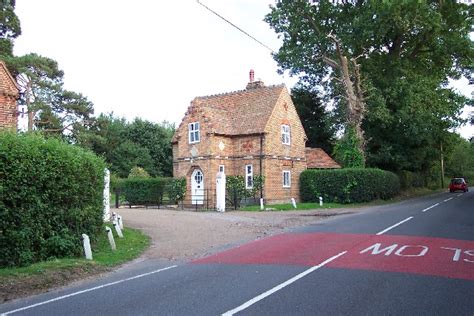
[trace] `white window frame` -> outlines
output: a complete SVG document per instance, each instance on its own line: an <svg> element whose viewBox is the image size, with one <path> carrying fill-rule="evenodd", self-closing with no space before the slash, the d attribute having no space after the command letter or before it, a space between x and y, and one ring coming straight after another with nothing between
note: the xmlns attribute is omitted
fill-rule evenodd
<svg viewBox="0 0 474 316"><path fill-rule="evenodd" d="M245 183L246 189L252 189L254 184L253 173L253 165L249 164L245 166ZM249 179L250 181L250 186L249 183ZM250 166L250 171L249 169Z"/></svg>
<svg viewBox="0 0 474 316"><path fill-rule="evenodd" d="M224 173L225 173L225 165L219 165L218 171Z"/></svg>
<svg viewBox="0 0 474 316"><path fill-rule="evenodd" d="M198 143L200 142L200 126L199 122L193 122L188 124L188 138L189 144Z"/></svg>
<svg viewBox="0 0 474 316"><path fill-rule="evenodd" d="M282 178L283 188L290 188L291 186L291 171L287 170L283 170L285 171L282 171ZM287 175L286 177L284 176Z"/></svg>
<svg viewBox="0 0 474 316"><path fill-rule="evenodd" d="M291 143L291 130L289 125L284 124L282 125L281 126L281 136L282 144L286 145L290 145Z"/></svg>

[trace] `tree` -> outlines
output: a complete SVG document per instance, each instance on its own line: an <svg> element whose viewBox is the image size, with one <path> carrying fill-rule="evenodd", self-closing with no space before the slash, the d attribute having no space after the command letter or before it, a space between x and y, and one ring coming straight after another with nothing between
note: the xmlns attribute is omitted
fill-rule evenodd
<svg viewBox="0 0 474 316"><path fill-rule="evenodd" d="M20 21L14 11L16 3L16 0L1 0L0 23L0 56L13 56L13 40L18 37L21 33Z"/></svg>
<svg viewBox="0 0 474 316"><path fill-rule="evenodd" d="M316 91L312 91L302 85L299 85L291 90L291 96L298 114L301 119L304 128L308 139L306 143L306 147L318 147L323 149L328 153L332 153L336 130L333 117L330 112L327 111Z"/></svg>
<svg viewBox="0 0 474 316"><path fill-rule="evenodd" d="M366 107L359 110L366 142L367 164L395 171L403 169L426 172L438 158L441 146L449 134L448 130L461 124L460 111L468 101L447 87L449 77L456 79L471 72L474 53L469 35L474 14L472 6L452 1L335 1L323 0L315 2L279 0L265 19L283 39L283 45L274 56L282 71L288 69L293 74L300 74L306 83L322 89L334 102L337 111L350 117L352 110L348 103L350 81L344 80L343 59L347 59L349 74L354 89L361 92L361 101L365 102ZM352 127L348 118L346 126ZM337 65L332 65L330 61L336 61Z"/></svg>
<svg viewBox="0 0 474 316"><path fill-rule="evenodd" d="M132 123L127 126L125 138L139 145L144 148L147 148L154 162L153 167L149 172L153 176L172 176L172 154L171 139L174 133L174 126L166 122L158 124L136 118Z"/></svg>
<svg viewBox="0 0 474 316"><path fill-rule="evenodd" d="M151 176L172 176L172 156L171 139L174 133L174 126L166 122L158 124L136 118L132 123L128 123L124 118L118 118L112 113L106 115L102 114L88 127L81 129L75 129L72 136L77 144L93 151L97 154L104 157L111 166L111 170L122 177L126 177L132 167L137 166L141 167L147 171ZM139 156L133 153L133 149L139 152L143 159L139 161Z"/></svg>
<svg viewBox="0 0 474 316"><path fill-rule="evenodd" d="M123 178L127 178L129 174L133 167L139 167L148 170L152 169L154 163L148 149L142 147L130 141L124 141L116 148L110 153L110 164L111 162L110 170L118 175Z"/></svg>
<svg viewBox="0 0 474 316"><path fill-rule="evenodd" d="M32 53L27 55L10 59L10 63L14 68L17 75L17 82L20 88L21 96L19 103L27 108L28 116L28 130L36 129L48 134L52 134L63 135L65 131L72 131L73 127L78 127L85 124L89 124L92 120L93 106L92 102L88 101L82 94L63 89L63 80L64 72L60 70L55 60Z"/></svg>
<svg viewBox="0 0 474 316"><path fill-rule="evenodd" d="M28 130L38 129L47 135L59 135L65 137L75 128L92 123L93 105L83 94L65 90L63 86L63 80L64 72L59 69L57 62L50 58L33 53L18 57L13 55L13 40L21 34L20 22L14 11L15 5L15 0L2 0L0 14L0 59L5 61L11 73L16 79L20 89L20 95L19 104L25 106L28 113Z"/></svg>

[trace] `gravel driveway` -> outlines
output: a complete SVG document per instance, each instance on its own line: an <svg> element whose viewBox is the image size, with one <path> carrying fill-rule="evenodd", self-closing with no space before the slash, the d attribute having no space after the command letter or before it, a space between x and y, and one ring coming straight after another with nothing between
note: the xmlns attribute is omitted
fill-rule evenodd
<svg viewBox="0 0 474 316"><path fill-rule="evenodd" d="M271 211L255 212L233 211L224 213L212 212L197 212L193 211L144 208L122 208L110 210L121 215L125 226L139 229L152 238L152 245L144 254L144 258L157 259L165 259L173 261L187 260L204 256L250 241L283 232L288 229L314 223L330 216L357 212L361 209L337 209L294 211Z"/></svg>

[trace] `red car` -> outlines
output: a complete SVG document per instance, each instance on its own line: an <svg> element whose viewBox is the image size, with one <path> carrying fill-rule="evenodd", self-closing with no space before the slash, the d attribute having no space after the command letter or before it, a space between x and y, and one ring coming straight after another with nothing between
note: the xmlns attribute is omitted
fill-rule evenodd
<svg viewBox="0 0 474 316"><path fill-rule="evenodd" d="M449 186L449 190L450 192L461 191L466 192L468 191L468 187L467 183L464 178L453 178L450 183Z"/></svg>

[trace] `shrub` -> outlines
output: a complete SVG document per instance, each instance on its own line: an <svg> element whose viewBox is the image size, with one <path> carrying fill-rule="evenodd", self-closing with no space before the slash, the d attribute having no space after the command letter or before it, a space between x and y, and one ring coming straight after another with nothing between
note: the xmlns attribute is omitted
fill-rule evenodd
<svg viewBox="0 0 474 316"><path fill-rule="evenodd" d="M150 176L148 172L144 169L140 167L136 166L130 170L128 177L129 178L150 178Z"/></svg>
<svg viewBox="0 0 474 316"><path fill-rule="evenodd" d="M171 180L171 178L129 178L123 180L123 186L122 191L126 200L131 205L161 205L163 197L165 191L165 187Z"/></svg>
<svg viewBox="0 0 474 316"><path fill-rule="evenodd" d="M37 135L29 134L20 135L0 131L0 254L0 267L26 265L52 257L78 255L82 253L81 233L87 233L93 241L101 230L103 218L104 161L92 153L78 147L66 144L56 139L45 139Z"/></svg>
<svg viewBox="0 0 474 316"><path fill-rule="evenodd" d="M226 176L226 191L227 201L234 207L238 208L243 198L244 199L251 198L256 199L260 191L263 187L264 183L264 177L259 175L253 177L253 189L246 189L245 180L244 176Z"/></svg>
<svg viewBox="0 0 474 316"><path fill-rule="evenodd" d="M186 190L186 178L182 177L184 178L177 178L171 179L166 187L166 192L170 201L176 203L183 200L185 196Z"/></svg>
<svg viewBox="0 0 474 316"><path fill-rule="evenodd" d="M350 203L365 202L377 199L388 199L396 195L400 189L400 182L396 174L378 169L365 169L356 168L352 169L314 170L307 170L302 173L300 177L300 193L302 201L307 202L318 202L321 195L325 202Z"/></svg>

